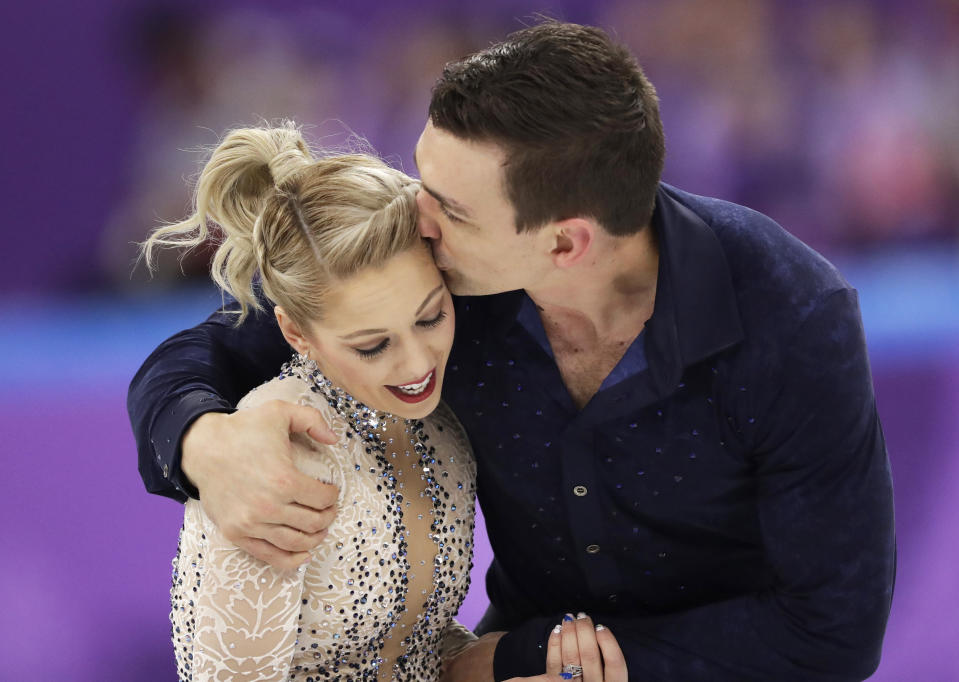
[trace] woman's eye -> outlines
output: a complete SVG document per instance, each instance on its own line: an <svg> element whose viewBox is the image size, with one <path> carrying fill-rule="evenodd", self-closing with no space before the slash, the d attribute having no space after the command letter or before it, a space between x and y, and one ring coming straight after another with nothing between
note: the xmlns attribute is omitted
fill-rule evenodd
<svg viewBox="0 0 959 682"><path fill-rule="evenodd" d="M435 317L429 320L423 320L416 323L422 327L432 328L437 326L446 318L447 314L445 310L441 310L439 314Z"/></svg>
<svg viewBox="0 0 959 682"><path fill-rule="evenodd" d="M389 345L389 339L385 339L374 347L366 349L357 348L353 349L362 357L366 359L370 359L374 358L383 352Z"/></svg>

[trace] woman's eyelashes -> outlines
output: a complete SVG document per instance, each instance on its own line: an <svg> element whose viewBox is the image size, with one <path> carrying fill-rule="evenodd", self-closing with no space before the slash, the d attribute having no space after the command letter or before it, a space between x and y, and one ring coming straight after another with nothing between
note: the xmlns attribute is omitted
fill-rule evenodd
<svg viewBox="0 0 959 682"><path fill-rule="evenodd" d="M372 348L354 348L355 352L365 359L371 359L375 358L385 351L390 346L390 339L386 338ZM439 313L431 319L416 321L417 326L425 328L434 328L438 326L447 318L447 310L441 309Z"/></svg>
<svg viewBox="0 0 959 682"><path fill-rule="evenodd" d="M366 359L371 359L376 357L389 347L389 341L388 337L372 348L367 349L355 348L354 349L360 356Z"/></svg>
<svg viewBox="0 0 959 682"><path fill-rule="evenodd" d="M418 321L417 324L422 327L431 328L438 326L447 316L447 312L442 308L439 313L434 318L427 320Z"/></svg>

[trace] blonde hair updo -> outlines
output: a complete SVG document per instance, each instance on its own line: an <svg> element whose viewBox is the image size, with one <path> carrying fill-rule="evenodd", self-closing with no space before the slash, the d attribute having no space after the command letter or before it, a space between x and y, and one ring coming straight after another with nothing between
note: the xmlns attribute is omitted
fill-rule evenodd
<svg viewBox="0 0 959 682"><path fill-rule="evenodd" d="M323 299L336 282L370 266L378 266L419 243L415 198L420 183L374 157L360 153L315 159L297 127L291 121L278 127L246 128L230 131L212 153L196 184L193 214L184 221L158 228L141 247L149 264L156 246L194 248L209 238L211 222L219 230L221 238L212 261L211 275L219 287L240 302L239 325L251 309L262 309L254 291L254 280L259 275L265 295L301 325L323 317Z"/></svg>

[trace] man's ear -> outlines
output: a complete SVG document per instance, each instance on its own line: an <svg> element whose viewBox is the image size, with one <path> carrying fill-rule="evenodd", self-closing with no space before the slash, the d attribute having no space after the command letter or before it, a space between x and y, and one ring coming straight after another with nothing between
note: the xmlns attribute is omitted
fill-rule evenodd
<svg viewBox="0 0 959 682"><path fill-rule="evenodd" d="M278 324L283 335L286 340L295 351L302 354L306 354L310 351L311 347L299 325L291 318L281 306L275 306L274 311Z"/></svg>
<svg viewBox="0 0 959 682"><path fill-rule="evenodd" d="M547 229L551 230L553 243L550 253L556 266L562 268L568 268L582 261L589 252L595 238L598 227L592 221L582 218L570 218L550 225Z"/></svg>

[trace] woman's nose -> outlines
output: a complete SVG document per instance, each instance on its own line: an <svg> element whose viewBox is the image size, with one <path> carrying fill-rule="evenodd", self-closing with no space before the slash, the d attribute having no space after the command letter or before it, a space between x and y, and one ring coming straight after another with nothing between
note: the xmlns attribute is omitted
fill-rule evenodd
<svg viewBox="0 0 959 682"><path fill-rule="evenodd" d="M425 377L429 371L433 369L434 365L434 360L427 344L419 342L415 342L408 346L409 349L404 358L404 368L402 372L402 376L406 376L411 381L419 380Z"/></svg>

